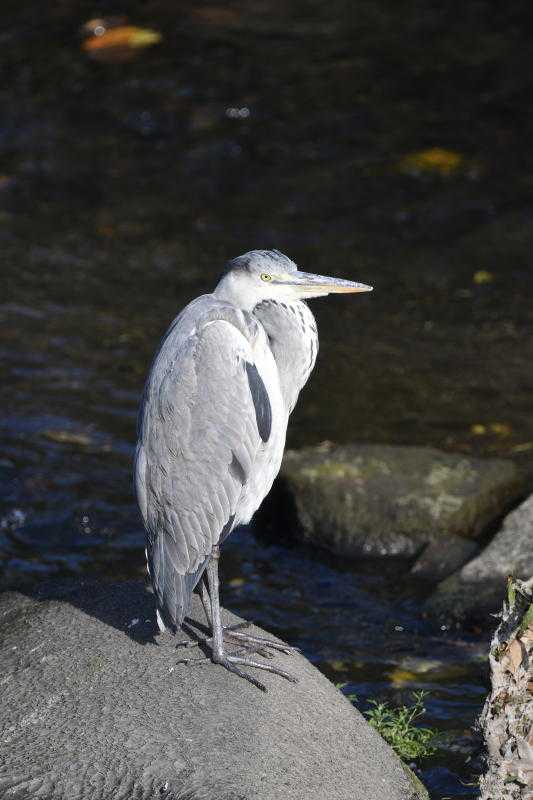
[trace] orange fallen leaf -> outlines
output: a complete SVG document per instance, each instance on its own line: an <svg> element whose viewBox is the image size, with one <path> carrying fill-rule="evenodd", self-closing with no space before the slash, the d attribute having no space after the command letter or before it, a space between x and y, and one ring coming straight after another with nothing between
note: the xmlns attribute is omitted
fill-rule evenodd
<svg viewBox="0 0 533 800"><path fill-rule="evenodd" d="M162 40L162 35L157 31L130 25L123 25L106 29L102 26L95 27L94 34L83 41L81 48L93 59L106 62L122 62L134 59L143 49L158 43Z"/></svg>
<svg viewBox="0 0 533 800"><path fill-rule="evenodd" d="M403 172L414 174L432 173L447 176L455 172L464 165L464 157L459 153L438 147L434 147L406 155L398 162L398 169Z"/></svg>
<svg viewBox="0 0 533 800"><path fill-rule="evenodd" d="M512 434L512 429L510 425L506 423L495 422L490 424L490 430L494 433L499 436L506 437Z"/></svg>

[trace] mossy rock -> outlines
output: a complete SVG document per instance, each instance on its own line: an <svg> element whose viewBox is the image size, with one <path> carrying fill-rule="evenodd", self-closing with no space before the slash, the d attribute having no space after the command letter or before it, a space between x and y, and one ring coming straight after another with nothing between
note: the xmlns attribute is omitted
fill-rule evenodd
<svg viewBox="0 0 533 800"><path fill-rule="evenodd" d="M523 491L523 481L514 462L496 459L482 460L426 448L377 445L350 445L337 447L326 445L286 453L280 474L273 491L262 507L261 518L289 530L304 540L326 548L342 556L394 556L415 557L429 544L447 537L459 537L477 540L492 522L505 512ZM465 560L472 554L471 548L465 548Z"/></svg>

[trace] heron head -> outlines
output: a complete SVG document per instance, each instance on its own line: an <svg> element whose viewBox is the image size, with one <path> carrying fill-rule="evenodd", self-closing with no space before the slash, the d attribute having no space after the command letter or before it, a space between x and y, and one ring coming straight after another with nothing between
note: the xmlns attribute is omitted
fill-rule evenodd
<svg viewBox="0 0 533 800"><path fill-rule="evenodd" d="M250 310L263 300L275 300L288 302L323 296L333 293L351 293L372 291L372 287L365 284L334 277L319 275L300 271L294 262L277 250L253 250L230 261L226 266L225 271L216 289L216 294L222 298L229 299L244 309Z"/></svg>

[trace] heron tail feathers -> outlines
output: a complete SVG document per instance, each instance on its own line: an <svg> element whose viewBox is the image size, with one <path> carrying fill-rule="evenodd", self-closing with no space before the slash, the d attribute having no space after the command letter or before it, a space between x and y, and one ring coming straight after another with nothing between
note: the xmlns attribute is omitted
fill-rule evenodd
<svg viewBox="0 0 533 800"><path fill-rule="evenodd" d="M211 556L209 554L194 573L182 575L174 571L166 577L165 586L157 586L152 574L152 568L149 569L156 597L157 613L157 621L161 631L169 630L176 633L181 626L185 617L189 611L193 592L203 573Z"/></svg>

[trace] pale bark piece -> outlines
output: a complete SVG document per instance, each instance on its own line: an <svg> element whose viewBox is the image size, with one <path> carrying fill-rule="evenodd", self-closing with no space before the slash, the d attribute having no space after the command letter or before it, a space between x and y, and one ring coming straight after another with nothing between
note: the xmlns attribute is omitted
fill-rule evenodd
<svg viewBox="0 0 533 800"><path fill-rule="evenodd" d="M509 579L506 599L503 606L502 618L492 640L490 651L491 691L485 703L481 718L481 724L488 752L487 770L481 780L481 800L531 800L533 796L533 696L530 689L533 678L533 596L530 583Z"/></svg>

